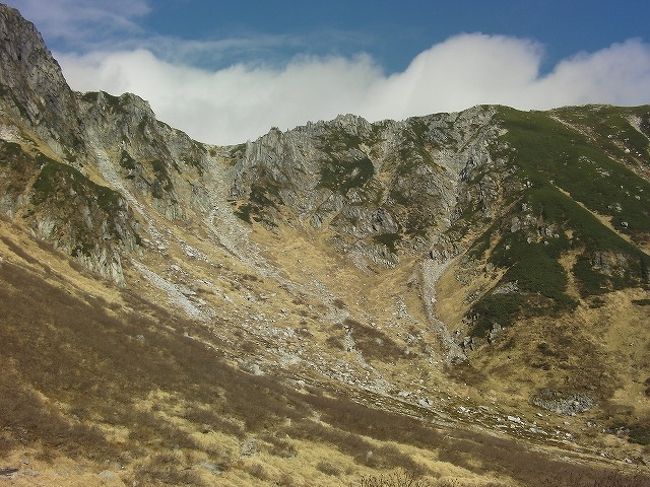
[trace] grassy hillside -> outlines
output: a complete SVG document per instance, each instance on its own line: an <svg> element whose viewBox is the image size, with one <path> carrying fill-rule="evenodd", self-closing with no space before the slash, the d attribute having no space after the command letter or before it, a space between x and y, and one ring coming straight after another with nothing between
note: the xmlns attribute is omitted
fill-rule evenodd
<svg viewBox="0 0 650 487"><path fill-rule="evenodd" d="M567 280L576 282L582 298L630 287L648 288L650 281L650 258L645 248L650 236L650 183L619 161L612 159L593 138L561 122L550 112L522 112L500 107L496 119L508 131L493 146L494 157L505 159L514 170L509 178L510 191L506 195L508 206L470 249L470 255L481 259L489 252L488 262L506 271L498 284L516 283L518 293L487 293L473 306L474 322L473 335L483 337L495 323L506 327L519 317L552 315L574 309L577 301L567 293ZM649 160L647 137L637 132L637 149L645 161ZM571 269L564 269L559 259L570 253L578 255ZM614 126L606 130L599 123L593 130L609 142L606 132L622 133ZM589 113L596 110L590 107L563 111L562 115ZM600 120L597 109L592 119Z"/></svg>
<svg viewBox="0 0 650 487"><path fill-rule="evenodd" d="M505 131L490 145L493 158L502 161L506 170L492 177L502 176L500 209L474 226L476 237L438 285L438 315L462 336L467 335L465 343L470 365L460 376L488 394L497 391L522 403L528 402L533 411L548 410L557 415L605 425L601 431L614 434L647 450L650 412L644 382L650 375L648 348L650 325L646 304L650 295L650 259L648 251L650 207L650 187L646 170L650 159L647 128L649 107L622 109L589 105L546 112L522 112L499 106L494 119Z"/></svg>
<svg viewBox="0 0 650 487"><path fill-rule="evenodd" d="M20 465L20 458L30 458L29 471L38 471L41 479L65 486L83 478L84 485L99 485L103 480L91 472L112 471L117 485L136 483L147 485L382 485L380 478L400 468L421 478L422 485L493 486L633 486L650 485L650 478L609 469L604 465L588 465L527 448L516 441L475 431L435 428L419 419L371 408L344 398L350 393L314 383L301 385L281 377L255 376L232 366L229 350L201 325L181 319L125 290L119 290L88 275L47 246L24 237L14 225L1 223L0 306L2 344L0 390L0 455L8 466ZM72 460L83 473L63 469Z"/></svg>

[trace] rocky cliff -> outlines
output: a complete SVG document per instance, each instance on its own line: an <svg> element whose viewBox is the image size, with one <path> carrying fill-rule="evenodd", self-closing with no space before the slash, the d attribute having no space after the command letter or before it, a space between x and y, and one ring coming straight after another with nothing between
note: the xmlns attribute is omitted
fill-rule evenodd
<svg viewBox="0 0 650 487"><path fill-rule="evenodd" d="M500 106L478 106L462 112L371 123L351 114L285 131L273 129L253 142L223 147L203 144L157 120L148 103L134 94L73 93L35 28L11 8L0 6L0 204L2 255L73 293L110 296L111 303L92 304L130 324L141 321L158 333L172 333L175 348L188 341L221 354L247 375L288 377L298 389L308 383L336 390L340 387L361 402L445 424L465 423L500 430L506 417L510 435L556 445L576 436L585 448L602 449L618 431L616 454L643 460L639 445L647 435L648 334L650 211L650 107L585 106L527 113ZM118 349L142 345L145 334L137 333ZM32 289L12 273L4 277L17 289ZM584 420L597 425L604 437L583 426ZM56 400L78 403L82 394Z"/></svg>

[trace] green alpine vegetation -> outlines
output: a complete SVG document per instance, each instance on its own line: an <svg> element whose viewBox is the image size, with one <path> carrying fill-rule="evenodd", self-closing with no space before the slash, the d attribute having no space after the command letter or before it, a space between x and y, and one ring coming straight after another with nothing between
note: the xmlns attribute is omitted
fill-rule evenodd
<svg viewBox="0 0 650 487"><path fill-rule="evenodd" d="M474 319L473 335L484 337L494 325L508 326L518 318L549 315L574 308L577 302L566 293L568 272L576 282L582 298L628 287L648 287L650 258L643 248L650 238L650 184L622 159L626 152L618 149L617 140L627 145L638 155L640 164L649 160L648 136L632 127L631 116L641 120L650 113L650 108L626 109L588 107L562 109L555 112L523 112L503 107L497 109L496 121L508 131L493 144L493 157L505 159L513 170L507 179L509 190L505 196L510 205L473 245L470 254L477 258L484 257L489 250L488 262L506 271L498 285L474 304L471 313ZM573 267L565 270L559 260L570 253L577 255ZM516 283L517 292L500 294L499 289L504 283ZM498 242L490 249L490 241Z"/></svg>

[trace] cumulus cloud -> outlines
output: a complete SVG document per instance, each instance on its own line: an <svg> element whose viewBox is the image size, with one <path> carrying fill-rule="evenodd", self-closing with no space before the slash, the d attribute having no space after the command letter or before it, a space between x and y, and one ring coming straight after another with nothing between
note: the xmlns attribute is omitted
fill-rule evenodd
<svg viewBox="0 0 650 487"><path fill-rule="evenodd" d="M398 119L441 111L458 111L476 104L504 104L523 109L544 109L569 104L602 103L628 105L650 103L650 46L638 40L630 40L593 53L581 53L557 63L550 72L540 73L544 52L541 45L526 39L478 34L462 34L448 39L417 55L404 71L388 75L371 57L364 55L353 57L297 57L282 66L242 63L211 71L163 59L148 49L95 52L83 55L58 55L59 60L72 87L81 91L102 89L115 94L129 91L148 99L159 118L203 141L224 144L241 142L262 135L272 126L288 129L310 120L329 119L341 113L355 113L372 120L388 118Z"/></svg>

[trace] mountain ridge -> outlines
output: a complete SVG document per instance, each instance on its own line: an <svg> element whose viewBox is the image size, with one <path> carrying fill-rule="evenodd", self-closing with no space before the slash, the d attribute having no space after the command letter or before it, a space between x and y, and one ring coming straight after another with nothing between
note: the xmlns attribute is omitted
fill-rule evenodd
<svg viewBox="0 0 650 487"><path fill-rule="evenodd" d="M100 457L99 446L124 448L131 457L116 461L129 469L129 480L165 483L165 472L177 475L167 484L214 484L214 475L233 485L268 484L305 462L304 485L351 484L399 466L429 477L447 476L481 485L544 485L549 458L588 480L580 484L568 473L554 485L584 485L611 467L622 468L620 482L627 481L626 465L648 463L649 325L647 316L650 225L650 107L583 106L528 113L493 105L396 121L369 122L350 113L283 132L274 128L254 141L228 146L202 144L157 119L146 101L134 94L73 93L34 27L13 10L0 5L0 62L0 211L0 267L9 298L17 303L2 328L8 358L4 365L27 398L41 394L41 407L69 437L72 425L92 427L91 442L77 438L71 444ZM74 452L57 447L37 428L5 422L3 442L42 438L49 453L72 459ZM175 378L168 385L147 365L142 384L129 365L124 371L132 385L112 373L128 362L129 353L141 354ZM92 318L92 329L76 318L69 324L48 311L32 317L34 328L25 326L35 304L50 294L57 308ZM534 460L545 467L526 475L527 464L508 461L520 442L547 450ZM200 414L228 446L227 461L203 445ZM166 467L153 463L156 438L179 445ZM504 438L499 459L475 450L476 467L461 451ZM40 350L60 379L45 377L25 359ZM460 453L451 456L431 425L452 436ZM267 404L252 413L237 395L250 399L257 389ZM315 462L291 451L296 445L325 452ZM191 356L199 356L232 382L211 377ZM414 437L384 428L410 418ZM113 387L111 380L125 390L115 402L97 389ZM351 472L320 465L332 454ZM277 452L248 454L251 442ZM76 359L87 365L94 375L71 368ZM140 411L147 427L140 427L128 411ZM42 341L47 329L53 331L51 347ZM317 428L312 420L320 415L327 420ZM221 421L208 412L224 411Z"/></svg>

